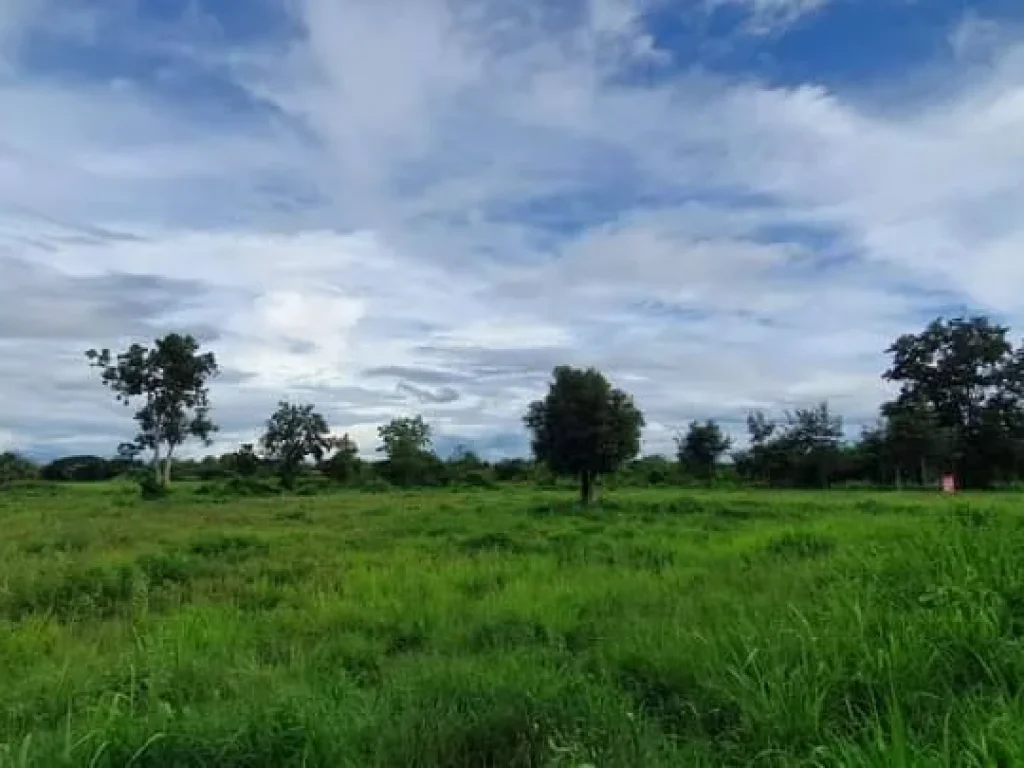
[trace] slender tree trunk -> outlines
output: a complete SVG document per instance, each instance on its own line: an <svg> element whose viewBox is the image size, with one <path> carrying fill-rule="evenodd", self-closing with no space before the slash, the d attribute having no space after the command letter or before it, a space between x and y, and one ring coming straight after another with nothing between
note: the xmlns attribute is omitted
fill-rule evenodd
<svg viewBox="0 0 1024 768"><path fill-rule="evenodd" d="M153 469L154 471L156 484L159 486L163 485L164 480L163 477L163 469L159 442L154 447Z"/></svg>
<svg viewBox="0 0 1024 768"><path fill-rule="evenodd" d="M897 490L902 490L903 487L901 467L897 464L895 468L895 485Z"/></svg>
<svg viewBox="0 0 1024 768"><path fill-rule="evenodd" d="M163 483L164 487L168 487L170 485L171 479L172 459L174 448L173 446L169 446L167 454L164 460L163 477Z"/></svg>
<svg viewBox="0 0 1024 768"><path fill-rule="evenodd" d="M580 498L582 505L587 506L591 503L592 497L592 474L586 470L581 473L581 498Z"/></svg>

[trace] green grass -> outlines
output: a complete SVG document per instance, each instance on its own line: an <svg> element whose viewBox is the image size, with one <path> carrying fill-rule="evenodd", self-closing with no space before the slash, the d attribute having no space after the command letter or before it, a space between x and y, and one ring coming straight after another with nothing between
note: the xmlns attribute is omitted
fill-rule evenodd
<svg viewBox="0 0 1024 768"><path fill-rule="evenodd" d="M705 766L746 765L912 766L1024 764L1024 523L1018 497L824 493L617 491L590 512L576 509L567 493L518 490L331 495L285 498L214 499L181 487L169 500L141 503L129 486L33 487L0 495L0 766Z"/></svg>

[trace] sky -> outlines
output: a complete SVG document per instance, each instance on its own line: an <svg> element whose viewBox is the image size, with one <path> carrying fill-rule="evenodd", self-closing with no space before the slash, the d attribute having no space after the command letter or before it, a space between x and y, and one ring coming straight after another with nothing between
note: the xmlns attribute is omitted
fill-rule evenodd
<svg viewBox="0 0 1024 768"><path fill-rule="evenodd" d="M133 434L130 411L114 402L82 355L90 347L118 349L174 331L194 333L223 367L212 389L218 453L254 439L279 399L312 404L371 455L378 425L395 416L424 414L442 451L461 442L490 457L525 454L529 443L521 421L527 402L543 395L554 365L595 366L634 397L646 416L645 453L671 452L673 435L693 419L716 418L737 436L750 409L776 414L827 399L852 432L873 420L889 389L881 379L889 342L937 317L982 312L1024 333L1024 5L1015 0L50 0L1 0L0 5L0 448L42 457L83 452L107 455Z"/></svg>

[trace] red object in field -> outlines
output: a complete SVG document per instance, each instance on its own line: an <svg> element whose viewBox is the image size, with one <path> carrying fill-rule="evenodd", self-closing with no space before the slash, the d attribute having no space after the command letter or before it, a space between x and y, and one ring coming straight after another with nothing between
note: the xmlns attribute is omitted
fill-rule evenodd
<svg viewBox="0 0 1024 768"><path fill-rule="evenodd" d="M955 477L952 475L945 475L942 480L942 490L946 493L956 493L956 486Z"/></svg>

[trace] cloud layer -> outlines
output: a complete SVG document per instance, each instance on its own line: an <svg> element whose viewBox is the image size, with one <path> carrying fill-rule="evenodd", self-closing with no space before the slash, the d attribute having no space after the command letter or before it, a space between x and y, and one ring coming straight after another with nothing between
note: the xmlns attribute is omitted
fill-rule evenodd
<svg viewBox="0 0 1024 768"><path fill-rule="evenodd" d="M110 452L132 426L85 366L82 349L119 346L173 329L192 330L216 351L227 373L213 392L223 447L253 436L278 398L312 401L370 452L376 425L395 415L423 412L446 440L472 441L495 453L526 449L519 417L557 363L596 364L636 397L648 416L646 450L667 451L674 430L693 418L717 417L737 426L748 408L783 409L827 398L854 423L868 421L884 393L879 377L888 341L936 315L971 308L1011 322L1024 318L1024 47L1020 37L973 14L943 33L944 59L922 63L883 91L768 80L755 68L741 73L691 65L664 30L665 3L615 0L553 5L390 0L258 2L247 21L199 1L183 17L146 17L143 4L118 2L97 13L89 4L49 0L0 9L0 349L0 442L42 452ZM689 7L690 14L741 13L732 35L773 34L828 18L826 3L729 1Z"/></svg>

